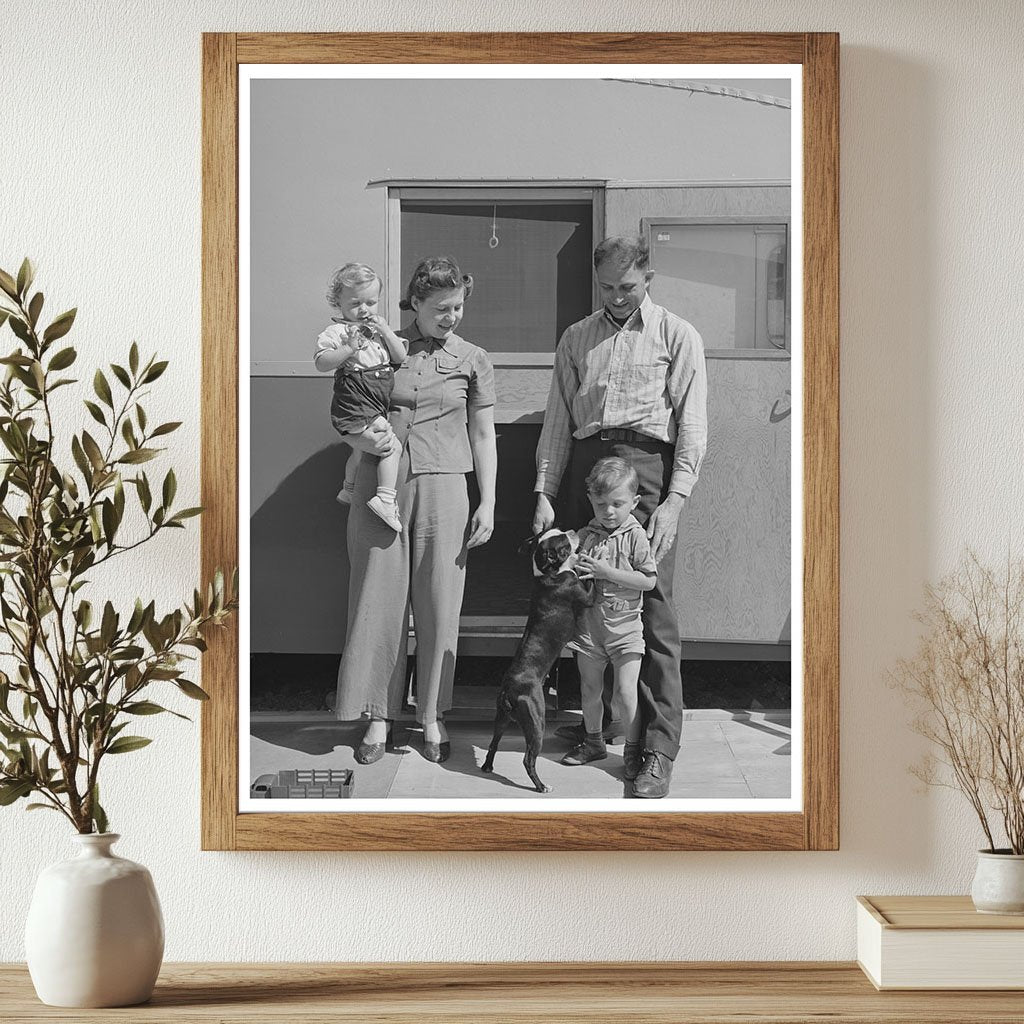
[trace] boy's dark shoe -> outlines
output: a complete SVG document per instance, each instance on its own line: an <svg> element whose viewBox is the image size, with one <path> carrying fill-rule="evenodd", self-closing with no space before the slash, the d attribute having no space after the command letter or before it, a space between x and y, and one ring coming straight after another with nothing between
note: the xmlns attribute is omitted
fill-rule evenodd
<svg viewBox="0 0 1024 1024"><path fill-rule="evenodd" d="M659 751L647 750L644 754L643 764L633 784L633 796L639 798L652 799L663 798L668 794L671 782L673 761Z"/></svg>
<svg viewBox="0 0 1024 1024"><path fill-rule="evenodd" d="M577 725L565 725L557 727L554 733L556 737L570 741L574 746L582 743L586 737L585 727L582 723ZM605 742L614 742L617 736L621 734L621 728L618 722L612 722L603 727L602 735Z"/></svg>
<svg viewBox="0 0 1024 1024"><path fill-rule="evenodd" d="M607 755L606 745L600 733L586 733L583 741L576 746L561 759L561 764L574 766L583 765L598 760L605 759Z"/></svg>
<svg viewBox="0 0 1024 1024"><path fill-rule="evenodd" d="M624 778L629 781L635 780L641 771L644 754L643 743L632 743L626 740L623 753Z"/></svg>

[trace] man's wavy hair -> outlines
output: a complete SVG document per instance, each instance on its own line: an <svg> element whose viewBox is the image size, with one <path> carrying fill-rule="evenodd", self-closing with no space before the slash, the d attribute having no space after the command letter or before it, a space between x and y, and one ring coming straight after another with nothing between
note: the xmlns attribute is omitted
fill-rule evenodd
<svg viewBox="0 0 1024 1024"><path fill-rule="evenodd" d="M645 236L614 236L606 238L596 246L593 256L593 265L596 270L606 261L610 261L622 269L627 269L633 266L644 273L648 270L650 257L649 244Z"/></svg>

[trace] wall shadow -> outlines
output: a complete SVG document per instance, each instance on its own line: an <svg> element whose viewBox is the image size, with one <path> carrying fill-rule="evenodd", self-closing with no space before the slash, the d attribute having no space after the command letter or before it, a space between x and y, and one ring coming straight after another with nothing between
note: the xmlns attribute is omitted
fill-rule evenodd
<svg viewBox="0 0 1024 1024"><path fill-rule="evenodd" d="M293 469L253 513L250 520L251 644L253 651L295 650L295 637L339 636L339 647L343 640L346 617L349 564L346 543L347 510L336 502L335 495L343 478L349 447L340 443L323 447Z"/></svg>
<svg viewBox="0 0 1024 1024"><path fill-rule="evenodd" d="M285 475L250 518L251 652L339 653L344 648L349 571L346 535L348 510L334 500L350 449L342 443L324 446ZM534 425L501 425L498 429L499 479L495 531L489 543L468 553L464 616L525 615L528 609L531 579L528 567L517 553L523 539L529 535L533 508L534 452L538 427ZM470 474L471 509L479 499L475 481Z"/></svg>
<svg viewBox="0 0 1024 1024"><path fill-rule="evenodd" d="M841 305L841 596L842 850L869 870L925 871L935 844L928 806L906 768L919 748L908 728L910 713L887 679L898 656L908 653L912 609L920 604L922 584L933 575L934 527L928 497L932 490L935 454L931 439L936 374L933 353L935 283L942 255L934 250L936 70L880 49L844 45L842 54Z"/></svg>

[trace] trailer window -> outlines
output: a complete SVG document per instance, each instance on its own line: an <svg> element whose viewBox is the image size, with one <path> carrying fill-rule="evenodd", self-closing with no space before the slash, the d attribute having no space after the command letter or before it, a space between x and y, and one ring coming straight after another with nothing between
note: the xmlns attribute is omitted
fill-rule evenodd
<svg viewBox="0 0 1024 1024"><path fill-rule="evenodd" d="M655 273L650 293L655 301L692 323L701 334L707 349L789 350L788 279L788 231L785 223L691 222L647 222L651 247L651 266Z"/></svg>
<svg viewBox="0 0 1024 1024"><path fill-rule="evenodd" d="M459 334L492 352L515 353L553 352L563 329L593 311L590 260L592 245L592 203L576 201L520 202L480 199L453 201L411 200L403 197L401 201L401 268L403 288L420 258L432 255L451 255L474 280L474 288Z"/></svg>

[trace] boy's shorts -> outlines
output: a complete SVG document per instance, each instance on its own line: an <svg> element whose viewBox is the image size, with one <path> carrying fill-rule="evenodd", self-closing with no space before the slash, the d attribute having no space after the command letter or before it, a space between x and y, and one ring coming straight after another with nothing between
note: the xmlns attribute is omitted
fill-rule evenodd
<svg viewBox="0 0 1024 1024"><path fill-rule="evenodd" d="M608 601L600 600L591 607L584 609L578 621L578 632L568 645L570 649L599 661L615 661L628 654L644 654L646 649L641 618L642 601Z"/></svg>
<svg viewBox="0 0 1024 1024"><path fill-rule="evenodd" d="M336 372L331 408L331 420L336 430L342 434L359 434L378 417L387 419L394 382L394 368L389 364L359 372Z"/></svg>

